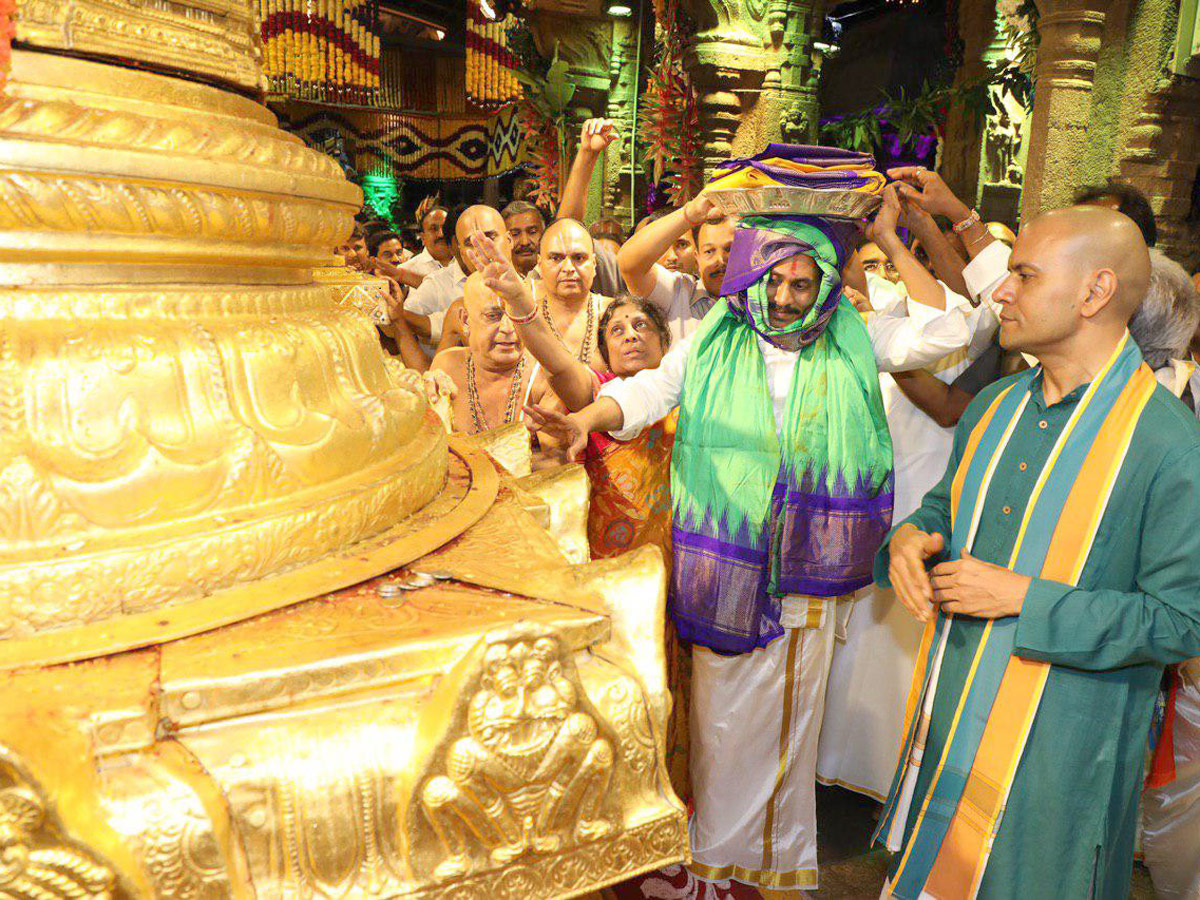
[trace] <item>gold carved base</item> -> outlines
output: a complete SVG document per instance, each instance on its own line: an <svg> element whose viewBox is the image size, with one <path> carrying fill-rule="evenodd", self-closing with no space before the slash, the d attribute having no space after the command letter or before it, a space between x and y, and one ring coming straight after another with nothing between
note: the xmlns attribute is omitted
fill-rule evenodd
<svg viewBox="0 0 1200 900"><path fill-rule="evenodd" d="M666 777L663 736L669 705L661 638L666 593L661 556L652 549L581 567L568 565L553 541L533 522L516 491L471 444L456 440L447 490L456 496L489 498L481 519L441 548L388 575L231 626L156 647L77 664L11 672L0 700L0 744L27 766L22 775L55 823L58 845L77 855L81 872L106 873L116 894L175 898L423 896L542 898L576 895L686 857L686 819ZM413 533L442 525L417 519ZM487 567L487 587L472 572Z"/></svg>

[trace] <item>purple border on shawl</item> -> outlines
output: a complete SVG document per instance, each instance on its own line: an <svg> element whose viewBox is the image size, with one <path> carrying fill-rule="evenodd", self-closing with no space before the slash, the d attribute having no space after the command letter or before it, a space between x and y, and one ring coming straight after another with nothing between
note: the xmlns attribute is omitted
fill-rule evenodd
<svg viewBox="0 0 1200 900"><path fill-rule="evenodd" d="M872 582L874 557L891 525L893 498L891 475L872 493L859 484L852 496L841 497L805 491L780 479L773 493L770 531L782 548L776 587L779 594L797 594L833 598L861 589ZM672 530L674 560L669 611L680 638L724 654L746 653L765 646L783 634L780 597L767 594L769 554L765 547L749 547L693 530L677 520Z"/></svg>
<svg viewBox="0 0 1200 900"><path fill-rule="evenodd" d="M697 643L721 654L733 655L750 652L784 634L779 622L780 601L766 594L767 552L765 548L747 548L687 529L676 523L672 530L673 553L672 586L668 608L680 639L690 643Z"/></svg>
<svg viewBox="0 0 1200 900"><path fill-rule="evenodd" d="M776 501L777 530L781 551L776 588L782 593L799 593L825 597L846 594L866 586L872 582L874 557L890 528L894 499L890 479L876 495L867 497L834 498L789 490Z"/></svg>
<svg viewBox="0 0 1200 900"><path fill-rule="evenodd" d="M807 188L813 190L852 190L864 187L874 181L856 170L838 170L819 172L802 172L763 162L748 160L738 165L739 169L750 167L758 170L782 185ZM711 188L718 190L722 187L719 180L712 183Z"/></svg>

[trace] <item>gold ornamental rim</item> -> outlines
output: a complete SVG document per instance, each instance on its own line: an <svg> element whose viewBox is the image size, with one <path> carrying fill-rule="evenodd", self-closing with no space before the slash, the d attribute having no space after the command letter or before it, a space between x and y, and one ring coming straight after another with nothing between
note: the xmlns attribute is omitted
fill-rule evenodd
<svg viewBox="0 0 1200 900"><path fill-rule="evenodd" d="M250 120L267 130L278 126L277 116L263 103L225 88L189 79L179 72L168 72L150 68L127 68L110 60L82 58L65 54L52 47L35 45L13 47L9 78L43 87L66 88L78 93L94 95L104 105L118 110L140 105L138 88L149 83L147 77L155 78L160 89L159 102L178 107L202 107L208 114L239 120ZM88 76L100 76L98 82Z"/></svg>
<svg viewBox="0 0 1200 900"><path fill-rule="evenodd" d="M64 56L40 48L14 49L4 97L0 99L0 149L5 163L0 169L7 178L19 174L29 178L60 179L98 186L114 180L135 187L165 183L180 191L236 195L248 202L333 205L356 209L362 202L361 188L347 181L335 160L308 146L302 138L279 127L278 116L261 102L173 75L147 70L129 70L100 62Z"/></svg>
<svg viewBox="0 0 1200 900"><path fill-rule="evenodd" d="M408 564L431 553L476 524L494 504L501 484L498 472L486 453L472 439L453 434L447 436L450 453L466 471L469 481L464 495L449 509L439 512L431 523L413 524L437 505L445 492L389 529L296 568L250 582L234 585L189 601L106 620L0 641L0 671L54 666L124 653L209 632L355 585Z"/></svg>

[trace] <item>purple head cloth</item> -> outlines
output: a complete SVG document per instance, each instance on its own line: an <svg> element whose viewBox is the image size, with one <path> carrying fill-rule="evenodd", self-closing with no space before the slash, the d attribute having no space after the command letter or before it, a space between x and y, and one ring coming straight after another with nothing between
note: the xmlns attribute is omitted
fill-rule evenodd
<svg viewBox="0 0 1200 900"><path fill-rule="evenodd" d="M822 232L834 246L837 257L837 269L842 269L848 256L857 227L853 222L835 221L809 216L753 216L743 220L736 229L721 290L721 296L729 296L745 290L762 278L777 264L794 255L811 251L811 245L793 236L758 225L769 226L771 221L785 219L806 224Z"/></svg>

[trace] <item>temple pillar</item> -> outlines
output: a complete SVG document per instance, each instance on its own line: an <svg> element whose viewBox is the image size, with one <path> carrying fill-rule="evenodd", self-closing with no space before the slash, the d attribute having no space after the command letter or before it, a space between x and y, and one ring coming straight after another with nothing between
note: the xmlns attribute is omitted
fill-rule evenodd
<svg viewBox="0 0 1200 900"><path fill-rule="evenodd" d="M716 165L729 157L751 155L760 151L767 142L783 140L805 141L815 137L817 124L817 82L820 58L812 46L823 22L823 0L684 0L685 9L697 25L697 33L686 62L697 90L706 175L711 175Z"/></svg>
<svg viewBox="0 0 1200 900"><path fill-rule="evenodd" d="M767 11L767 28L768 50L773 60L764 77L762 104L769 108L763 110L760 117L769 129L762 137L761 143L778 139L791 143L812 143L816 138L819 121L818 90L821 54L813 48L822 28L824 3L820 0L772 0ZM771 118L775 118L779 133L776 138L771 127Z"/></svg>
<svg viewBox="0 0 1200 900"><path fill-rule="evenodd" d="M1029 165L1025 174L1021 216L1025 220L1040 211L1069 203L1076 184L1079 161L1087 157L1089 121L1091 117L1096 66L1103 39L1108 3L1103 0L1046 0L1038 25L1040 36L1037 67L1037 98L1032 115L1028 148Z"/></svg>
<svg viewBox="0 0 1200 900"><path fill-rule="evenodd" d="M621 137L608 148L603 164L603 210L633 224L633 180L634 176L633 145L635 126L635 99L639 85L638 32L634 21L627 19L613 22L609 72L610 82L605 117L615 121Z"/></svg>
<svg viewBox="0 0 1200 900"><path fill-rule="evenodd" d="M940 173L957 195L976 205L985 221L1001 221L1015 228L1019 219L1021 191L1027 154L1030 119L1029 109L1011 91L995 83L987 86L989 106L985 115L981 117L970 104L953 103L948 110L939 168ZM1018 65L1021 49L1010 37L1010 31L1036 27L1013 14L998 10L995 0L973 0L959 5L957 30L963 42L963 61L955 77L955 88L977 83L998 70Z"/></svg>

